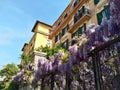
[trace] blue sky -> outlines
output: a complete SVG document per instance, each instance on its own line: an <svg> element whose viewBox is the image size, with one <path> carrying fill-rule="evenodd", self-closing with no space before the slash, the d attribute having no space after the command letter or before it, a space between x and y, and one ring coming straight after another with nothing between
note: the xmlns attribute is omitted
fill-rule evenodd
<svg viewBox="0 0 120 90"><path fill-rule="evenodd" d="M19 59L21 52L22 54L21 50L24 44L24 43L29 42L33 34L31 31L37 19L38 20L44 22L51 25L53 24L70 2L72 0L0 0L0 69L5 65L9 63L13 63L18 64L20 63L20 57Z"/></svg>

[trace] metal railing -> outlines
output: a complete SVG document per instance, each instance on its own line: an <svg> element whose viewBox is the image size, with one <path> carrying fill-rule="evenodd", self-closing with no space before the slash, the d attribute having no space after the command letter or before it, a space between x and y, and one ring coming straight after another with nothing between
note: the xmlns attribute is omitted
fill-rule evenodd
<svg viewBox="0 0 120 90"><path fill-rule="evenodd" d="M93 66L95 81L95 86L96 90L119 90L120 88L119 81L120 83L120 37L118 37L114 39L110 41L109 41L98 47L97 47L89 53L89 56L92 57L93 61Z"/></svg>
<svg viewBox="0 0 120 90"><path fill-rule="evenodd" d="M78 10L78 11L74 17L74 23L75 23L80 19L86 14L90 15L90 10L86 8L82 8L84 9Z"/></svg>

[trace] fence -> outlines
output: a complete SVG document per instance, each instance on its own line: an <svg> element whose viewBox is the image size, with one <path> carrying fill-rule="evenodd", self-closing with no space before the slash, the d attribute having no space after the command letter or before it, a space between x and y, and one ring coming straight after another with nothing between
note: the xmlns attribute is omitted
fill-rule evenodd
<svg viewBox="0 0 120 90"><path fill-rule="evenodd" d="M101 46L97 47L88 54L92 57L93 61L94 70L95 82L95 86L96 90L119 90L120 88L120 84L119 86L120 80L120 37L118 37L112 40L107 42Z"/></svg>
<svg viewBox="0 0 120 90"><path fill-rule="evenodd" d="M59 74L57 71L53 73L49 73L48 75L43 76L43 78L37 83L39 84L35 86L37 87L31 87L30 85L26 85L26 87L25 87L20 89L21 90L25 90L25 89L26 88L26 90L118 90L120 89L120 53L120 37L118 37L114 39L107 42L102 45L97 47L90 52L88 53L89 57L87 61L84 60L80 61L80 64L74 64L70 72L62 73L60 72ZM63 63L66 64L68 63Z"/></svg>

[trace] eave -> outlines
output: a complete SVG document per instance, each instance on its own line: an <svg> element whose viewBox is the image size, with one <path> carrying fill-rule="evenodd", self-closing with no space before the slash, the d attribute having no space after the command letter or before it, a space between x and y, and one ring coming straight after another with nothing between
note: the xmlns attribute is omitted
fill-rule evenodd
<svg viewBox="0 0 120 90"><path fill-rule="evenodd" d="M39 23L49 27L50 29L51 30L52 30L52 26L43 22L37 20L34 26L33 27L32 31L33 33L36 27Z"/></svg>

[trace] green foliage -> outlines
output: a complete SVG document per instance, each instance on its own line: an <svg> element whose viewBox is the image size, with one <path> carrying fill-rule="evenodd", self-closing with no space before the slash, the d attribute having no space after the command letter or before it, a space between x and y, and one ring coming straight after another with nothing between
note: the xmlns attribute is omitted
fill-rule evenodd
<svg viewBox="0 0 120 90"><path fill-rule="evenodd" d="M22 70L22 68L23 68L21 64L19 64L17 65L20 70Z"/></svg>
<svg viewBox="0 0 120 90"><path fill-rule="evenodd" d="M50 56L54 56L55 54L59 52L59 50L61 50L65 52L69 52L68 51L62 48L61 45L56 46L58 47L52 48L51 48L47 45L44 47L42 46L36 49L36 51L38 51L42 52L47 53L46 57L48 60Z"/></svg>
<svg viewBox="0 0 120 90"><path fill-rule="evenodd" d="M3 90L4 86L5 88L4 82L0 82L0 90Z"/></svg>
<svg viewBox="0 0 120 90"><path fill-rule="evenodd" d="M0 71L0 75L5 76L8 78L10 78L12 76L16 75L18 71L18 67L14 64L8 64Z"/></svg>
<svg viewBox="0 0 120 90"><path fill-rule="evenodd" d="M72 69L72 73L76 74L77 73L78 75L79 70L79 66L75 65L73 65Z"/></svg>
<svg viewBox="0 0 120 90"><path fill-rule="evenodd" d="M19 85L16 83L12 81L9 81L5 83L5 85L4 90L18 90Z"/></svg>
<svg viewBox="0 0 120 90"><path fill-rule="evenodd" d="M25 74L24 72L24 77L26 78L26 82L29 83L30 83L31 76L33 72L30 70L26 70Z"/></svg>
<svg viewBox="0 0 120 90"><path fill-rule="evenodd" d="M0 82L0 90L18 90L19 85L16 83L10 80L8 81L6 81Z"/></svg>
<svg viewBox="0 0 120 90"><path fill-rule="evenodd" d="M24 67L26 65L30 62L31 62L32 58L32 55L28 55L22 54L21 57L22 61L22 65L19 65L20 68Z"/></svg>
<svg viewBox="0 0 120 90"><path fill-rule="evenodd" d="M12 83L11 82L12 78L11 80L12 76L16 75L18 71L18 68L15 64L11 63L13 64L8 64L5 66L4 67L0 72L1 77L2 76L5 76L5 78L3 82L0 82L0 90L19 90L17 89L10 89L7 87L11 87L9 86L14 84Z"/></svg>
<svg viewBox="0 0 120 90"><path fill-rule="evenodd" d="M66 51L63 52L65 52L65 56L60 58L62 59L61 60L65 63L66 63L70 60L68 59L70 54Z"/></svg>
<svg viewBox="0 0 120 90"><path fill-rule="evenodd" d="M18 84L12 81L9 86L7 90L18 90Z"/></svg>

